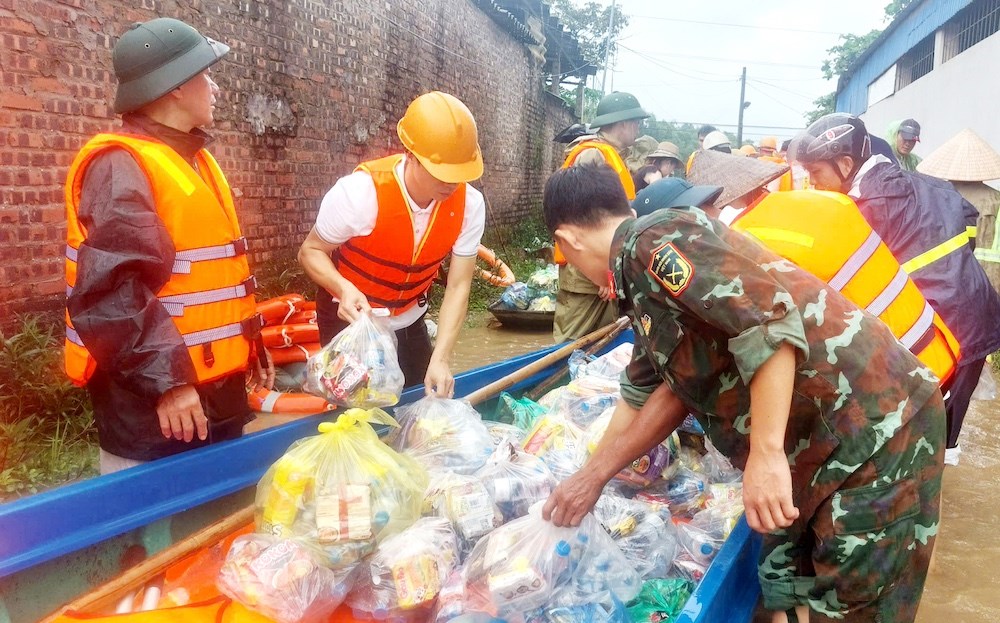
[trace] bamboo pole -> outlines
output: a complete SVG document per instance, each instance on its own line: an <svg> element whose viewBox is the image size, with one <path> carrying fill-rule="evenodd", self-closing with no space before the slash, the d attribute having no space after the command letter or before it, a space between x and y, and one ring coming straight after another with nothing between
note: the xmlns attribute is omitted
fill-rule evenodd
<svg viewBox="0 0 1000 623"><path fill-rule="evenodd" d="M88 613L99 612L106 608L110 609L127 594L138 590L149 580L163 572L174 563L204 547L212 545L227 535L251 522L253 518L253 505L250 505L204 528L132 567L113 579L69 603L47 618L43 619L41 623L51 623L58 617L70 610Z"/></svg>
<svg viewBox="0 0 1000 623"><path fill-rule="evenodd" d="M504 377L467 395L464 399L474 405L484 401L538 372L567 357L575 350L587 347L612 333L620 326L628 326L629 320L623 317L580 338Z"/></svg>
<svg viewBox="0 0 1000 623"><path fill-rule="evenodd" d="M570 370L568 360L565 365L561 366L559 370L526 394L530 400L536 401L565 378ZM614 330L609 333L596 343L591 346L584 351L586 355L594 355L600 351L621 334L624 330L628 328L630 323L623 318L618 321Z"/></svg>

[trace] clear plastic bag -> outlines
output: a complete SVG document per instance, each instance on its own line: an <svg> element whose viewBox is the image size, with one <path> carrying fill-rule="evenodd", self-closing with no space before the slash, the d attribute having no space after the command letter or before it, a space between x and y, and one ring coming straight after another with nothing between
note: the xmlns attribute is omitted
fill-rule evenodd
<svg viewBox="0 0 1000 623"><path fill-rule="evenodd" d="M532 504L547 498L556 485L556 481L547 465L541 459L526 452L518 450L510 443L497 448L484 467L475 474L484 484L493 501L501 511L506 522L525 515Z"/></svg>
<svg viewBox="0 0 1000 623"><path fill-rule="evenodd" d="M480 601L485 597L488 601L486 612L505 618L517 616L545 607L559 588L560 607L583 606L592 603L595 596L607 592L625 603L638 595L640 580L620 551L593 516L586 515L578 528L557 527L541 518L542 501L532 506L527 516L500 527L481 541L471 553L464 570L466 611L483 611Z"/></svg>
<svg viewBox="0 0 1000 623"><path fill-rule="evenodd" d="M516 282L505 290L501 296L500 301L502 306L508 309L515 310L526 310L530 304L533 298L533 294L528 285L522 282Z"/></svg>
<svg viewBox="0 0 1000 623"><path fill-rule="evenodd" d="M348 407L371 408L395 405L399 400L404 384L404 377L398 362L395 336L381 320L371 315L380 310L374 310L372 314L362 313L360 317L337 335L317 353L309 357L306 368L306 380L302 387L305 391L324 398L332 404Z"/></svg>
<svg viewBox="0 0 1000 623"><path fill-rule="evenodd" d="M987 401L997 399L997 384L992 372L992 363L988 360L982 369L979 381L971 397L972 400Z"/></svg>
<svg viewBox="0 0 1000 623"><path fill-rule="evenodd" d="M619 496L603 494L594 507L594 514L622 552L643 579L665 577L669 571L677 554L678 548L676 529L671 522L669 512L665 515L655 512L644 503Z"/></svg>
<svg viewBox="0 0 1000 623"><path fill-rule="evenodd" d="M428 608L437 597L445 581L458 564L459 555L456 536L450 523L445 518L427 517L419 520L414 525L382 542L370 560L363 564L356 586L347 599L347 603L354 611L355 617L379 620L402 619L426 620L426 612L415 610Z"/></svg>
<svg viewBox="0 0 1000 623"><path fill-rule="evenodd" d="M535 427L528 435L523 443L524 450L542 458L558 482L570 476L581 468L586 459L586 453L582 430L562 415L548 414L537 421Z"/></svg>
<svg viewBox="0 0 1000 623"><path fill-rule="evenodd" d="M481 537L503 524L503 515L495 504L489 491L481 480L474 476L461 475L448 472L433 473L423 503L423 514L447 518L460 540L462 552L468 552Z"/></svg>
<svg viewBox="0 0 1000 623"><path fill-rule="evenodd" d="M226 595L280 623L323 622L344 600L353 583L356 566L347 567L336 572L322 565L322 556L306 543L298 539L285 539L259 534L237 537L232 546L218 577L218 588Z"/></svg>
<svg viewBox="0 0 1000 623"><path fill-rule="evenodd" d="M618 382L621 374L631 361L634 346L630 343L624 343L605 354L595 358L591 357L582 360L578 359L574 367L572 360L572 355L570 364L571 378L575 380L586 376L597 377Z"/></svg>
<svg viewBox="0 0 1000 623"><path fill-rule="evenodd" d="M501 422L485 422L488 431L494 443L494 446L499 446L501 443L508 442L518 446L522 444L527 435L527 430L518 427L514 425Z"/></svg>
<svg viewBox="0 0 1000 623"><path fill-rule="evenodd" d="M619 384L617 380L605 379L600 377L584 376L568 384L565 389L555 400L550 410L551 414L563 416L580 428L585 428L591 424L606 411L616 405L619 398Z"/></svg>
<svg viewBox="0 0 1000 623"><path fill-rule="evenodd" d="M407 405L397 408L395 414L401 428L394 437L392 445L397 450L413 458L428 470L446 470L463 474L471 474L483 466L496 447L480 415L467 401L433 397L426 397Z"/></svg>
<svg viewBox="0 0 1000 623"><path fill-rule="evenodd" d="M662 474L671 463L672 453L664 442L655 446L617 474L614 479L632 488L644 488L658 482ZM610 424L615 408L610 407L588 427L584 434L584 444L588 455L593 454Z"/></svg>
<svg viewBox="0 0 1000 623"><path fill-rule="evenodd" d="M558 279L559 275L557 266L553 264L549 264L543 268L538 269L531 275L527 281L527 286L535 291L538 296L547 295L554 296L558 291Z"/></svg>
<svg viewBox="0 0 1000 623"><path fill-rule="evenodd" d="M726 535L726 526L719 514L702 511L695 516L690 523L680 523L677 527L678 541L681 547L674 563L675 567L682 575L696 582L701 580L725 541Z"/></svg>
<svg viewBox="0 0 1000 623"><path fill-rule="evenodd" d="M717 450L710 440L705 438L706 453L701 459L701 464L710 483L740 483L742 480L742 472L734 467L727 457Z"/></svg>
<svg viewBox="0 0 1000 623"><path fill-rule="evenodd" d="M352 565L373 551L377 542L404 529L420 517L421 503L428 481L427 472L411 458L398 454L379 440L372 423L397 425L392 418L380 410L348 409L336 421L319 424L320 434L296 442L262 477L257 488L255 520L258 532L284 537L299 537L323 550L326 566L337 569Z"/></svg>

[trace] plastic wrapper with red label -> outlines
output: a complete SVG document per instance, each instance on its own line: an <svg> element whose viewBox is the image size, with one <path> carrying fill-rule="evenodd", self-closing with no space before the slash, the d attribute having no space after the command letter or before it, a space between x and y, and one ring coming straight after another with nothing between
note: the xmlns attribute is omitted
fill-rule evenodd
<svg viewBox="0 0 1000 623"><path fill-rule="evenodd" d="M395 414L401 427L392 444L395 449L413 458L428 470L448 470L456 473L471 474L483 466L495 448L492 438L480 415L466 401L432 397L427 397L396 409Z"/></svg>
<svg viewBox="0 0 1000 623"><path fill-rule="evenodd" d="M234 541L219 575L218 586L221 592L251 608L280 623L315 622L325 621L344 600L354 580L354 566L335 571L325 567L322 561L323 555L299 539L285 539L258 534L239 537Z"/></svg>
<svg viewBox="0 0 1000 623"><path fill-rule="evenodd" d="M465 585L461 592L465 597L463 612L478 611L510 620L521 619L546 606L558 590L562 607L582 606L593 602L595 596L606 591L622 602L627 602L636 596L641 585L638 576L592 515L585 516L578 528L557 527L541 518L541 501L531 508L528 515L499 528L481 541L470 555L463 572Z"/></svg>
<svg viewBox="0 0 1000 623"><path fill-rule="evenodd" d="M427 472L411 458L397 453L380 441L371 424L396 425L395 420L380 410L348 409L336 421L319 424L320 434L296 442L262 477L257 489L255 521L258 532L284 537L298 537L319 548L325 556L324 564L334 570L354 564L373 551L377 542L408 527L420 517L421 504L428 481Z"/></svg>
<svg viewBox="0 0 1000 623"><path fill-rule="evenodd" d="M427 619L427 610L436 599L449 575L458 566L459 554L456 536L448 520L436 517L425 517L401 533L384 540L370 560L362 565L362 571L354 589L346 601L357 617L378 620L388 619L422 621Z"/></svg>
<svg viewBox="0 0 1000 623"><path fill-rule="evenodd" d="M302 387L305 391L322 397L332 404L349 407L370 408L395 405L399 400L404 384L404 377L398 362L395 337L382 320L363 312L358 319L338 334L316 354L309 357L306 367L306 380Z"/></svg>
<svg viewBox="0 0 1000 623"><path fill-rule="evenodd" d="M555 487L556 481L546 464L537 457L517 449L510 444L499 446L485 466L474 475L484 483L494 502L501 511L506 522L526 514L530 506L537 501L546 499Z"/></svg>

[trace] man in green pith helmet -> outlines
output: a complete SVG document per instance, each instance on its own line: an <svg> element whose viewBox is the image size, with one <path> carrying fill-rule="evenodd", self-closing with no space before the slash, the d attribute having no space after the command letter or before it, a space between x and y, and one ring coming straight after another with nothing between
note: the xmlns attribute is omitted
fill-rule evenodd
<svg viewBox="0 0 1000 623"><path fill-rule="evenodd" d="M64 366L73 382L90 390L99 437L101 473L108 473L207 444L238 437L252 416L246 400L246 372L252 369L260 385L271 388L274 370L258 339L260 324L254 297L255 281L247 263L247 243L241 232L228 183L217 162L205 148L211 137L200 128L212 125L219 89L209 72L230 48L204 36L183 21L161 17L133 27L121 36L113 51L113 66L119 84L113 109L123 115L121 129L94 137L78 152L67 177L67 331Z"/></svg>
<svg viewBox="0 0 1000 623"><path fill-rule="evenodd" d="M600 100L591 128L597 128L597 134L586 138L572 147L567 154L563 167L602 163L607 165L615 171L628 199L634 199L636 191L630 170L626 162L631 147L640 135L644 119L650 116L640 105L634 95L623 92L613 92ZM555 258L560 267L559 284L554 323L554 337L556 342L575 339L611 322L617 318L617 312L607 285L594 284L575 268L567 265L557 243Z"/></svg>

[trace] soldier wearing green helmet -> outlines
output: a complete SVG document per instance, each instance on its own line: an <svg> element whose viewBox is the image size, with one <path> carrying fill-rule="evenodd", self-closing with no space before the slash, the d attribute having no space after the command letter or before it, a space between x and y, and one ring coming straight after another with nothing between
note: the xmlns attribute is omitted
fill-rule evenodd
<svg viewBox="0 0 1000 623"><path fill-rule="evenodd" d="M590 127L597 130L597 134L581 137L569 149L563 167L603 163L608 165L616 172L629 200L635 197L635 186L626 160L629 156L630 149L641 134L642 120L650 116L641 106L634 95L624 92L614 92L602 98ZM555 258L560 267L559 286L554 322L554 338L558 342L577 338L613 321L618 316L609 287L596 285L571 266L567 265L557 244Z"/></svg>
<svg viewBox="0 0 1000 623"><path fill-rule="evenodd" d="M67 336L64 353L67 373L76 384L86 386L92 399L99 436L101 473L108 473L207 444L238 437L251 418L245 392L246 370L252 370L256 386L272 387L274 369L259 342L253 279L246 258L247 245L237 221L231 189L217 163L205 147L211 137L200 128L212 125L219 89L208 72L230 49L177 19L160 18L131 26L113 48L113 67L119 84L113 109L122 115L122 127L93 137L76 156L67 177Z"/></svg>

